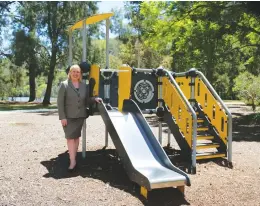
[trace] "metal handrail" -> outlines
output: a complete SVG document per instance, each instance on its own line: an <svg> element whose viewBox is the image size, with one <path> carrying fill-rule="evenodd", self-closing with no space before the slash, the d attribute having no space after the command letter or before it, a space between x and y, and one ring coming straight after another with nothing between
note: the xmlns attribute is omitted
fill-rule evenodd
<svg viewBox="0 0 260 206"><path fill-rule="evenodd" d="M217 100L218 100L221 105L224 109L228 116L228 161L231 162L232 162L232 115L225 104L224 103L215 90L204 75L203 74L202 72L198 71L196 71L196 74L198 74L202 80L206 85L211 93L215 98Z"/></svg>
<svg viewBox="0 0 260 206"><path fill-rule="evenodd" d="M196 74L199 75L199 76L206 85L211 93L213 95L216 100L218 100L221 105L224 109L228 116L228 160L231 164L232 160L232 115L225 104L224 103L215 90L204 75L203 73L197 70L195 70ZM181 77L186 76L188 72L181 72L179 73L174 73L174 76L179 77Z"/></svg>
<svg viewBox="0 0 260 206"><path fill-rule="evenodd" d="M137 72L145 72L149 73L155 71L153 69L149 69L139 68L135 68L133 69Z"/></svg>
<svg viewBox="0 0 260 206"><path fill-rule="evenodd" d="M174 85L182 99L185 103L192 115L193 122L192 127L192 167L195 168L196 168L196 148L197 126L197 118L196 114L194 110L185 96L177 83L173 77L170 71L163 69L163 71L167 74L171 81L173 85Z"/></svg>
<svg viewBox="0 0 260 206"><path fill-rule="evenodd" d="M183 77L187 75L187 72L180 72L178 73L174 73L174 76L179 77Z"/></svg>
<svg viewBox="0 0 260 206"><path fill-rule="evenodd" d="M117 72L115 73L122 72L128 72L128 70L124 70L112 69L100 69L100 72Z"/></svg>

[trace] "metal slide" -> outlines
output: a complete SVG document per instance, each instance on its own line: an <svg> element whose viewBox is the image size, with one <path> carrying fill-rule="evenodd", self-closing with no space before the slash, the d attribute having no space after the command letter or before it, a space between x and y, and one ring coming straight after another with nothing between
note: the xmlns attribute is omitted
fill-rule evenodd
<svg viewBox="0 0 260 206"><path fill-rule="evenodd" d="M156 188L184 186L186 185L190 186L190 180L186 173L185 173L173 165L152 132L147 122L136 103L132 100L124 100L123 108L123 112L111 108L107 108L103 103L98 104L99 110L118 153L126 171L131 181L135 182L149 191Z"/></svg>

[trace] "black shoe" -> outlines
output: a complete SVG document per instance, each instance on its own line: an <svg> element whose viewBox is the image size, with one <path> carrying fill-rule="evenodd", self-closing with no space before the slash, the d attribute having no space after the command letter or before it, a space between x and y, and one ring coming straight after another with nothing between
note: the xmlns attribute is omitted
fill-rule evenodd
<svg viewBox="0 0 260 206"><path fill-rule="evenodd" d="M71 168L68 168L68 172L71 173L75 172L77 167L77 163L74 167L75 168L69 169Z"/></svg>

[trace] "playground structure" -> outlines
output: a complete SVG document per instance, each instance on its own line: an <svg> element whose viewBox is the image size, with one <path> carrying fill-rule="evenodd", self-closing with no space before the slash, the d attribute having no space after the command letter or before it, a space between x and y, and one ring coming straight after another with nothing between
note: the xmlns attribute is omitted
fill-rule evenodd
<svg viewBox="0 0 260 206"><path fill-rule="evenodd" d="M116 148L118 154L131 181L135 182L141 186L141 194L147 197L147 191L154 189L168 187L176 187L184 193L184 185L190 186L190 181L188 175L183 171L173 165L163 148L162 141L162 121L168 124L168 142L167 147L170 148L170 137L174 137L180 149L180 154L183 160L188 163L188 172L196 174L196 161L201 159L220 158L227 157L228 163L232 166L232 117L226 106L202 73L195 69L191 69L187 72L179 73L172 72L163 68L151 69L132 68L127 65L124 65L118 69L109 69L108 46L109 34L109 18L114 14L110 13L93 16L78 22L69 29L70 35L69 63L72 64L72 32L76 29L82 29L83 39L83 54L82 61L86 62L86 25L106 20L106 69L100 69L98 65L92 65L89 71L83 68L83 79L87 79L88 76L90 96L98 96L103 99L103 103L90 108L91 115L100 114L106 126L105 135L105 147L108 146L108 134L109 134ZM152 131L143 114L147 113L155 113L158 117L159 132L157 139ZM82 151L83 157L85 157L86 147L86 126L84 122L82 141Z"/></svg>

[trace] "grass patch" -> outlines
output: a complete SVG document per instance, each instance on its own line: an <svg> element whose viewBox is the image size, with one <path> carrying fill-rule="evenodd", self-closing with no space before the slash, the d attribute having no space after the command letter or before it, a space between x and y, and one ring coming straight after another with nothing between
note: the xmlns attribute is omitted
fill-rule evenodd
<svg viewBox="0 0 260 206"><path fill-rule="evenodd" d="M57 107L58 106L54 103L50 105L46 106L43 106L42 103L30 102L16 102L0 101L0 111L7 111L20 110L24 110L41 109L56 109Z"/></svg>

